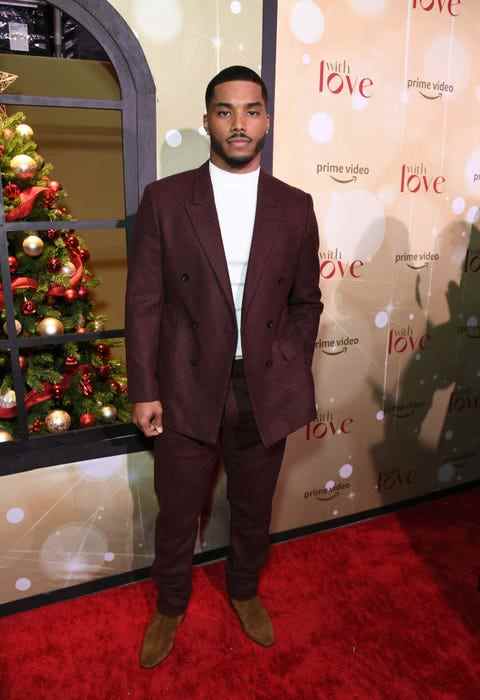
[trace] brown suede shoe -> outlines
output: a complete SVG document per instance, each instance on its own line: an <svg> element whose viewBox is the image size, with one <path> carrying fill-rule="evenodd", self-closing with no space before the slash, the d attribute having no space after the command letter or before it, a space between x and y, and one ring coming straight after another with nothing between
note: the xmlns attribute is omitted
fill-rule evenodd
<svg viewBox="0 0 480 700"><path fill-rule="evenodd" d="M140 665L145 668L152 668L164 660L173 648L174 641L177 628L184 618L184 614L177 616L168 616L156 611L146 629L140 656Z"/></svg>
<svg viewBox="0 0 480 700"><path fill-rule="evenodd" d="M248 637L258 644L267 647L273 645L275 640L273 628L270 616L258 597L256 596L247 600L241 600L231 599L231 603L239 618L244 631Z"/></svg>

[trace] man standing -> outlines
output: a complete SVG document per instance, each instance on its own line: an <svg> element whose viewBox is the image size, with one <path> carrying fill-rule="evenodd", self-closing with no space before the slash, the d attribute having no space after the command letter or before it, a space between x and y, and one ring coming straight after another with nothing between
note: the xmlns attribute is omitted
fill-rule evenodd
<svg viewBox="0 0 480 700"><path fill-rule="evenodd" d="M133 404L133 422L148 436L154 437L155 487L160 507L156 523L155 554L151 573L158 590L157 609L146 630L139 662L150 668L161 662L172 649L177 627L183 619L191 591L192 561L198 521L219 457L224 459L231 516L231 543L226 568L229 599L247 636L261 645L270 646L275 641L271 621L257 594L259 575L268 551L272 500L288 435L316 417L311 364L322 305L319 287L318 232L311 196L267 174L259 164L270 122L267 110L267 91L261 77L247 67L235 66L222 70L207 86L204 126L211 139L210 159L198 169L163 178L146 187L137 215L133 251L129 261L126 301L126 332L129 397Z"/></svg>

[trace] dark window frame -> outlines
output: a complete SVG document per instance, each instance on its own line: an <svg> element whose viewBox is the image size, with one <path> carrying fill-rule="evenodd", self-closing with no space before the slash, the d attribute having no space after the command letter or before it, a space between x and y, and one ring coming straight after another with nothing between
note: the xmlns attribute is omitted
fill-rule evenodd
<svg viewBox="0 0 480 700"><path fill-rule="evenodd" d="M69 222L69 226L85 230L125 229L127 240L127 261L132 242L134 218L145 186L156 179L156 94L154 81L140 44L123 18L106 0L50 0L50 4L65 12L80 24L102 45L115 71L120 86L121 100L107 100L3 94L0 100L3 104L17 107L32 106L114 110L121 112L123 156L125 219L80 219ZM124 329L79 334L70 333L55 337L18 337L15 332L13 295L8 260L8 233L27 229L39 231L50 228L65 229L65 222L35 222L27 221L5 222L2 187L0 190L0 266L7 317L8 338L0 341L0 350L10 352L14 389L16 393L19 426L17 440L0 444L0 476L53 465L150 449L150 444L131 422L71 430L61 434L37 435L28 433L24 378L18 363L19 349L72 342L85 342L103 338L118 338L126 336Z"/></svg>

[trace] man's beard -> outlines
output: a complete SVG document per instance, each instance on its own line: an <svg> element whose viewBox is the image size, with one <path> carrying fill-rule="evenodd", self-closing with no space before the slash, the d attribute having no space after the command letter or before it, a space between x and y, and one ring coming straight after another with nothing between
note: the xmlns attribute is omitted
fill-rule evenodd
<svg viewBox="0 0 480 700"><path fill-rule="evenodd" d="M253 153L247 155L229 156L225 151L221 142L219 141L211 134L210 137L211 146L212 150L228 164L231 168L239 168L242 166L251 162L259 152L261 152L265 144L266 134L258 141L253 152Z"/></svg>

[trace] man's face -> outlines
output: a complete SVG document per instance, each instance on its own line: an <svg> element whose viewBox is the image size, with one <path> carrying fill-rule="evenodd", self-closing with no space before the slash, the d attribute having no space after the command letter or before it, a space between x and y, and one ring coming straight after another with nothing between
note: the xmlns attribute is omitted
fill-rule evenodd
<svg viewBox="0 0 480 700"><path fill-rule="evenodd" d="M265 142L265 137L270 121L262 95L261 85L248 81L229 81L215 87L214 95L209 105L207 113L204 117L204 127L210 133L212 153L217 157L211 159L218 165L230 170L237 170L243 169L250 163L253 169L259 166L260 154Z"/></svg>

